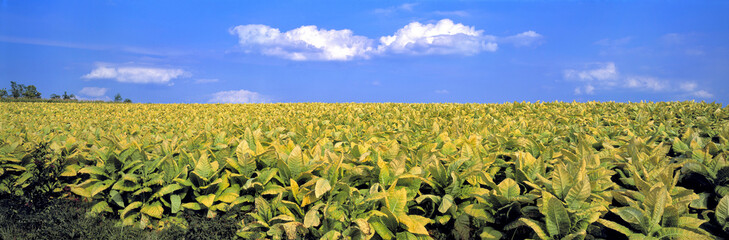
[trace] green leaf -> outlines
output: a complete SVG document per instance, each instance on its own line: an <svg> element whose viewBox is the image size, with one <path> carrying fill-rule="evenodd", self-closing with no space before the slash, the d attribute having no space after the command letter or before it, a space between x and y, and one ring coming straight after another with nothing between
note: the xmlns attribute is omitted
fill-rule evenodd
<svg viewBox="0 0 729 240"><path fill-rule="evenodd" d="M438 209L438 210L440 213L444 213L453 206L454 202L453 196L449 194L447 194L442 197L442 201Z"/></svg>
<svg viewBox="0 0 729 240"><path fill-rule="evenodd" d="M369 221L370 225L381 238L385 240L389 240L396 236L387 228L387 226L382 222L381 218L377 217L371 217Z"/></svg>
<svg viewBox="0 0 729 240"><path fill-rule="evenodd" d="M580 181L570 188L565 199L565 200L570 206L574 206L579 203L585 201L590 196L591 192L591 186L589 182L589 179L585 177Z"/></svg>
<svg viewBox="0 0 729 240"><path fill-rule="evenodd" d="M729 221L729 195L722 197L718 204L715 211L715 214L717 222L722 226L726 226Z"/></svg>
<svg viewBox="0 0 729 240"><path fill-rule="evenodd" d="M544 228L541 224L533 220L526 218L521 218L516 221L520 225L525 225L532 229L537 236L541 239L551 239L547 233L545 233Z"/></svg>
<svg viewBox="0 0 729 240"><path fill-rule="evenodd" d="M547 206L547 211L545 214L545 219L547 231L550 236L555 236L566 235L571 227L571 223L570 219L569 214L563 204L559 199L553 197L548 199Z"/></svg>
<svg viewBox="0 0 729 240"><path fill-rule="evenodd" d="M463 211L470 216L477 219L485 221L491 223L495 223L496 220L490 212L485 210L484 206L476 205L477 204L472 204L463 208Z"/></svg>
<svg viewBox="0 0 729 240"><path fill-rule="evenodd" d="M182 189L182 186L181 186L177 184L169 184L159 189L153 196L153 198L159 198L169 194L175 191Z"/></svg>
<svg viewBox="0 0 729 240"><path fill-rule="evenodd" d="M653 207L653 211L651 217L651 226L660 226L660 222L663 216L664 211L666 204L667 198L671 198L667 195L670 194L662 188L652 197L655 197L655 202Z"/></svg>
<svg viewBox="0 0 729 240"><path fill-rule="evenodd" d="M195 173L200 177L207 181L213 174L217 169L214 169L212 164L209 162L208 158L207 153L203 152L197 161L195 168L193 171Z"/></svg>
<svg viewBox="0 0 729 240"><path fill-rule="evenodd" d="M685 153L691 150L687 144L686 144L677 137L676 136L673 140L672 149L673 147L674 152L681 153Z"/></svg>
<svg viewBox="0 0 729 240"><path fill-rule="evenodd" d="M510 178L506 178L501 182L497 185L500 195L503 196L508 199L511 200L515 198L520 195L520 188L518 184L514 180Z"/></svg>
<svg viewBox="0 0 729 240"><path fill-rule="evenodd" d="M599 223L608 228L616 231L626 236L630 236L634 234L628 227L622 225L615 222L603 219L599 219L595 222Z"/></svg>
<svg viewBox="0 0 729 240"><path fill-rule="evenodd" d="M454 226L454 231L453 233L455 238L461 240L465 240L470 239L471 235L471 227L470 220L468 216L469 215L461 214L455 219Z"/></svg>
<svg viewBox="0 0 729 240"><path fill-rule="evenodd" d="M491 227L484 227L482 233L478 235L481 239L482 240L498 240L502 238L503 236L503 234L499 231Z"/></svg>
<svg viewBox="0 0 729 240"><path fill-rule="evenodd" d="M181 205L182 208L186 209L197 210L201 210L203 206L200 204L196 202L189 202Z"/></svg>
<svg viewBox="0 0 729 240"><path fill-rule="evenodd" d="M615 213L619 216L625 221L629 223L641 226L645 226L644 221L645 216L643 212L641 210L634 207L619 207L621 208L612 209L611 211Z"/></svg>
<svg viewBox="0 0 729 240"><path fill-rule="evenodd" d="M170 198L171 212L174 214L178 212L180 210L181 206L181 198L180 196L176 194L177 195L172 195Z"/></svg>
<svg viewBox="0 0 729 240"><path fill-rule="evenodd" d="M77 171L82 174L84 173L92 175L104 176L108 176L103 168L95 166L87 166Z"/></svg>
<svg viewBox="0 0 729 240"><path fill-rule="evenodd" d="M138 200L127 205L127 207L125 207L120 215L121 215L122 219L125 219L130 211L138 208L142 206L144 204Z"/></svg>
<svg viewBox="0 0 729 240"><path fill-rule="evenodd" d="M703 210L708 209L708 201L712 194L710 193L702 193L698 194L699 198L692 200L690 204L688 205L692 208L697 209L701 209Z"/></svg>
<svg viewBox="0 0 729 240"><path fill-rule="evenodd" d="M331 190L331 187L328 179L321 178L317 180L315 187L315 194L316 198L320 198L323 195L330 190Z"/></svg>
<svg viewBox="0 0 729 240"><path fill-rule="evenodd" d="M91 215L95 215L102 212L112 212L112 208L108 205L108 203L104 201L100 201L90 208L89 213Z"/></svg>

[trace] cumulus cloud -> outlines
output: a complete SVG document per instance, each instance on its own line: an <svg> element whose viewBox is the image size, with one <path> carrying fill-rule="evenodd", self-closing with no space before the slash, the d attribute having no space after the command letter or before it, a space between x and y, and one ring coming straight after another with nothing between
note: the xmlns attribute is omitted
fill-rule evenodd
<svg viewBox="0 0 729 240"><path fill-rule="evenodd" d="M278 29L263 25L254 24L237 26L231 29L230 33L238 36L240 45L248 50L260 49L261 54L281 57L292 60L350 60L358 57L367 58L369 52L373 50L372 46L373 42L372 40L362 36L355 36L350 29L336 30L329 30L319 29L314 25L300 27L286 32L282 32Z"/></svg>
<svg viewBox="0 0 729 240"><path fill-rule="evenodd" d="M503 42L510 43L517 47L523 47L536 46L542 43L543 36L533 31L529 31L521 33L515 35L506 37L501 40Z"/></svg>
<svg viewBox="0 0 729 240"><path fill-rule="evenodd" d="M256 24L242 25L231 28L230 33L238 37L240 47L247 53L255 52L265 55L300 61L311 60L330 61L334 60L343 61L358 59L368 59L373 56L393 54L422 55L443 55L448 54L473 55L485 51L493 52L498 49L498 41L512 43L516 46L529 46L538 45L543 36L533 31L529 31L512 36L501 38L495 36L483 34L484 30L478 30L474 27L454 22L449 19L443 19L437 22L425 24L418 22L412 22L397 31L392 35L379 37L377 41L363 36L355 35L350 29L336 30L321 29L314 25L304 26L285 32L269 26Z"/></svg>
<svg viewBox="0 0 729 240"><path fill-rule="evenodd" d="M680 84L680 89L684 91L694 91L696 89L697 85L695 82L685 82Z"/></svg>
<svg viewBox="0 0 729 240"><path fill-rule="evenodd" d="M677 93L684 96L688 96L700 98L710 98L714 95L705 90L699 90L698 83L691 81L679 82L671 81L650 76L630 75L620 74L613 62L599 63L589 64L592 68L581 70L569 69L564 71L564 80L581 82L583 86L577 86L574 90L574 94L578 95L585 94L593 94L597 90L607 90L619 88L626 89L631 89L640 91L663 92L668 92Z"/></svg>
<svg viewBox="0 0 729 240"><path fill-rule="evenodd" d="M582 87L577 87L574 89L574 93L577 95L586 94L590 95L594 93L595 87L589 84L586 85Z"/></svg>
<svg viewBox="0 0 729 240"><path fill-rule="evenodd" d="M616 47L625 45L629 43L632 39L632 37L622 37L624 38L614 39L602 39L595 42L594 44L607 47Z"/></svg>
<svg viewBox="0 0 729 240"><path fill-rule="evenodd" d="M240 90L222 91L212 94L212 98L207 102L211 103L263 103L270 102L269 98L259 93L242 89Z"/></svg>
<svg viewBox="0 0 729 240"><path fill-rule="evenodd" d="M181 69L156 68L144 67L116 67L98 66L98 67L82 77L86 79L114 79L119 82L126 83L137 83L144 84L148 83L163 84L170 83L171 80L179 77L187 75L187 73Z"/></svg>
<svg viewBox="0 0 729 240"><path fill-rule="evenodd" d="M596 68L585 70L579 70L569 69L564 72L564 77L567 79L576 79L582 81L595 81L593 80L602 81L611 81L617 79L618 73L614 63L612 61L607 63L597 63L598 67Z"/></svg>
<svg viewBox="0 0 729 240"><path fill-rule="evenodd" d="M630 88L642 89L646 89L654 91L660 91L666 88L667 82L659 80L653 77L639 76L630 76L625 79L625 87Z"/></svg>
<svg viewBox="0 0 729 240"><path fill-rule="evenodd" d="M91 87L83 87L85 88L81 89L79 93L86 96L95 97L100 97L105 95L108 90L107 88Z"/></svg>
<svg viewBox="0 0 729 240"><path fill-rule="evenodd" d="M440 90L435 90L435 93L438 94L449 94L449 91L445 89L438 89Z"/></svg>
<svg viewBox="0 0 729 240"><path fill-rule="evenodd" d="M456 54L471 55L476 54L482 51L496 51L498 47L494 36L483 35L483 30L477 30L471 26L466 26L460 23L456 24L449 19L443 19L434 24L423 24L419 22L413 22L398 30L394 35L381 37L378 51L419 55L428 54Z"/></svg>
<svg viewBox="0 0 729 240"><path fill-rule="evenodd" d="M704 90L698 90L700 91L695 91L691 93L691 96L702 98L710 98L714 95Z"/></svg>

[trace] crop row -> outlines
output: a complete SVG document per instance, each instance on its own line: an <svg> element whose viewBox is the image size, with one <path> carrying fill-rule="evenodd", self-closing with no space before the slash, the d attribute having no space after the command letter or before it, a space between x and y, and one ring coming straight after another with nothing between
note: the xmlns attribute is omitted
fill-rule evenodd
<svg viewBox="0 0 729 240"><path fill-rule="evenodd" d="M94 203L89 214L110 214L120 218L120 224L161 229L171 224L186 225L182 211L195 211L214 219L225 212L242 212L238 236L245 238L408 239L605 239L609 238L670 239L707 239L727 237L729 226L729 165L726 160L729 147L729 110L718 104L672 102L668 103L533 103L479 104L322 104L178 105L82 103L78 104L26 103L0 103L0 196L28 199L31 204L36 195L84 199Z"/></svg>

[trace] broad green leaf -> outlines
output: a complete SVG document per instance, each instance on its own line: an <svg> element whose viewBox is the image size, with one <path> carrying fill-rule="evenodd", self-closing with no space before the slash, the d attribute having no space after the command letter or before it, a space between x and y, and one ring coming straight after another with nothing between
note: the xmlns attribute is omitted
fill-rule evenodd
<svg viewBox="0 0 729 240"><path fill-rule="evenodd" d="M616 231L626 236L626 237L635 234L627 227L619 224L615 222L603 219L598 219L596 222L601 224L606 227Z"/></svg>
<svg viewBox="0 0 729 240"><path fill-rule="evenodd" d="M120 215L121 215L122 219L126 218L128 213L133 210L139 208L143 205L143 203L138 201L136 201L127 205L123 210Z"/></svg>
<svg viewBox="0 0 729 240"><path fill-rule="evenodd" d="M569 231L571 227L571 222L569 214L563 204L559 199L555 198L549 198L548 202L546 203L548 212L545 213L545 220L547 232L552 236L566 235Z"/></svg>
<svg viewBox="0 0 729 240"><path fill-rule="evenodd" d="M181 209L181 198L179 195L175 194L170 197L170 201L171 213L175 214L176 213Z"/></svg>
<svg viewBox="0 0 729 240"><path fill-rule="evenodd" d="M718 204L715 211L715 214L717 222L722 226L726 226L729 221L729 195L722 197Z"/></svg>
<svg viewBox="0 0 729 240"><path fill-rule="evenodd" d="M395 237L391 230L388 229L386 225L382 222L381 218L377 217L373 217L375 218L370 218L369 222L372 227L379 236L381 238L385 240L389 240Z"/></svg>
<svg viewBox="0 0 729 240"><path fill-rule="evenodd" d="M570 206L574 206L579 203L585 201L590 196L591 192L591 186L587 177L585 177L580 181L576 183L571 187L566 196L565 200Z"/></svg>
<svg viewBox="0 0 729 240"><path fill-rule="evenodd" d="M503 234L499 231L491 227L485 227L479 236L481 239L482 240L498 240L502 238L503 236Z"/></svg>
<svg viewBox="0 0 729 240"><path fill-rule="evenodd" d="M442 197L442 201L438 209L439 212L444 213L453 206L454 202L453 196L449 194L447 194Z"/></svg>

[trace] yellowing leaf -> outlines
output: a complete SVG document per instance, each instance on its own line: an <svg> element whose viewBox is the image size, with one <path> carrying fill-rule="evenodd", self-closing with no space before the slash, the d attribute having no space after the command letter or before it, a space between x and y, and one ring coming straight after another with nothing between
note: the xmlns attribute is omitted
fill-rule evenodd
<svg viewBox="0 0 729 240"><path fill-rule="evenodd" d="M206 195L198 196L196 199L196 201L200 203L209 208L213 203L215 198L215 194L210 194Z"/></svg>
<svg viewBox="0 0 729 240"><path fill-rule="evenodd" d="M161 218L164 211L164 210L160 202L157 201L151 204L147 205L146 205L141 208L140 212L148 215L155 218L159 219Z"/></svg>
<svg viewBox="0 0 729 240"><path fill-rule="evenodd" d="M331 188L330 184L328 180L323 178L318 179L315 186L315 194L316 198L319 198L331 189Z"/></svg>

